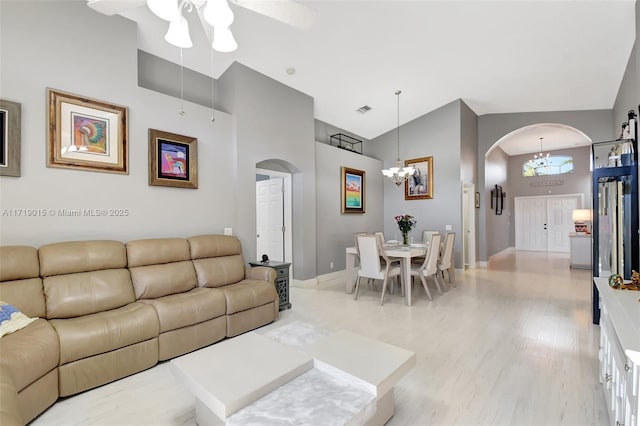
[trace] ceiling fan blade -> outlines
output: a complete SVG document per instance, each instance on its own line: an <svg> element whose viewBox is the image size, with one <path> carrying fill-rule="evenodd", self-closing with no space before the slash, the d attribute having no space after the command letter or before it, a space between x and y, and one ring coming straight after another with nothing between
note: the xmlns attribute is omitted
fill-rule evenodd
<svg viewBox="0 0 640 426"><path fill-rule="evenodd" d="M146 0L87 0L87 5L93 9L99 12L109 16L117 14L121 12L141 6L146 4Z"/></svg>
<svg viewBox="0 0 640 426"><path fill-rule="evenodd" d="M293 0L231 0L232 3L272 18L302 30L309 30L315 21L316 11L311 8Z"/></svg>

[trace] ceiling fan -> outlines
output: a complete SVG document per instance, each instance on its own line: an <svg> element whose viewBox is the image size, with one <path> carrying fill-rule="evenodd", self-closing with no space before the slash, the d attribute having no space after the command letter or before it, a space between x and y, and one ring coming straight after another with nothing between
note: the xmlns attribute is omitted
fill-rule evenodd
<svg viewBox="0 0 640 426"><path fill-rule="evenodd" d="M151 10L158 16L170 22L169 31L165 37L168 42L179 47L191 47L187 23L182 14L182 8L190 12L195 9L205 32L214 49L223 52L229 52L234 50L238 47L228 27L233 21L233 15L226 0L87 0L87 5L93 9L106 15L113 15L148 4ZM315 11L309 7L293 0L228 0L231 4L240 6L292 26L299 29L308 30L313 24L315 17ZM213 14L209 11L220 7L227 9L227 13L223 10L223 23L219 26L212 20L212 16L221 16ZM154 4L173 9L173 17L165 17L154 8Z"/></svg>

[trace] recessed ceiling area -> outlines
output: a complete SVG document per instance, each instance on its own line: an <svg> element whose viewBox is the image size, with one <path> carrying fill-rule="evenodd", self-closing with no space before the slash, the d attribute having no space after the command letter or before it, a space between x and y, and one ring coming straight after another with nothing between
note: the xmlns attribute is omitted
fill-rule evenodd
<svg viewBox="0 0 640 426"><path fill-rule="evenodd" d="M186 14L194 47L184 50L184 66L218 78L234 60L314 98L315 118L370 140L396 127L396 90L402 90L400 120L403 124L460 98L478 115L493 113L612 109L635 38L635 0L568 1L307 1L301 2L316 11L315 21L309 30L301 30L229 2L236 17L231 27L239 46L237 52L225 53L212 52L196 13ZM138 23L138 48L176 63L180 62L180 50L164 41L167 24L151 13L145 5L122 13ZM363 104L373 108L366 115L356 112ZM282 72L288 68L295 68L295 75ZM538 135L527 135L532 137L535 152ZM555 143L549 134L549 144Z"/></svg>
<svg viewBox="0 0 640 426"><path fill-rule="evenodd" d="M563 149L577 148L583 146L590 146L592 142L584 133L579 130L569 126L555 123L541 123L520 128L506 135L497 142L492 149L498 146L509 156L521 155L541 151L545 154L548 152ZM542 146L540 139L542 138Z"/></svg>

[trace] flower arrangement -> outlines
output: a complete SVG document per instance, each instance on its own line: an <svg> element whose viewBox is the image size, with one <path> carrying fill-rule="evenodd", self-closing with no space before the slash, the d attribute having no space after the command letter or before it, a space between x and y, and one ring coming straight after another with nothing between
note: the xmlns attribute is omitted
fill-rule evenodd
<svg viewBox="0 0 640 426"><path fill-rule="evenodd" d="M395 216L395 220L402 234L403 238L403 244L408 244L408 235L410 231L414 228L417 222L413 216L408 214L401 215Z"/></svg>

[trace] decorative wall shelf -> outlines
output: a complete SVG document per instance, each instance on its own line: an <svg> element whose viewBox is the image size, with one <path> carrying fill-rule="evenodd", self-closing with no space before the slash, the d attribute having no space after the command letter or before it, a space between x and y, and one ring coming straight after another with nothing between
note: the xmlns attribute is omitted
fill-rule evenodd
<svg viewBox="0 0 640 426"><path fill-rule="evenodd" d="M330 145L335 146L342 149L360 154L362 154L362 141L353 137L341 133L330 135Z"/></svg>

